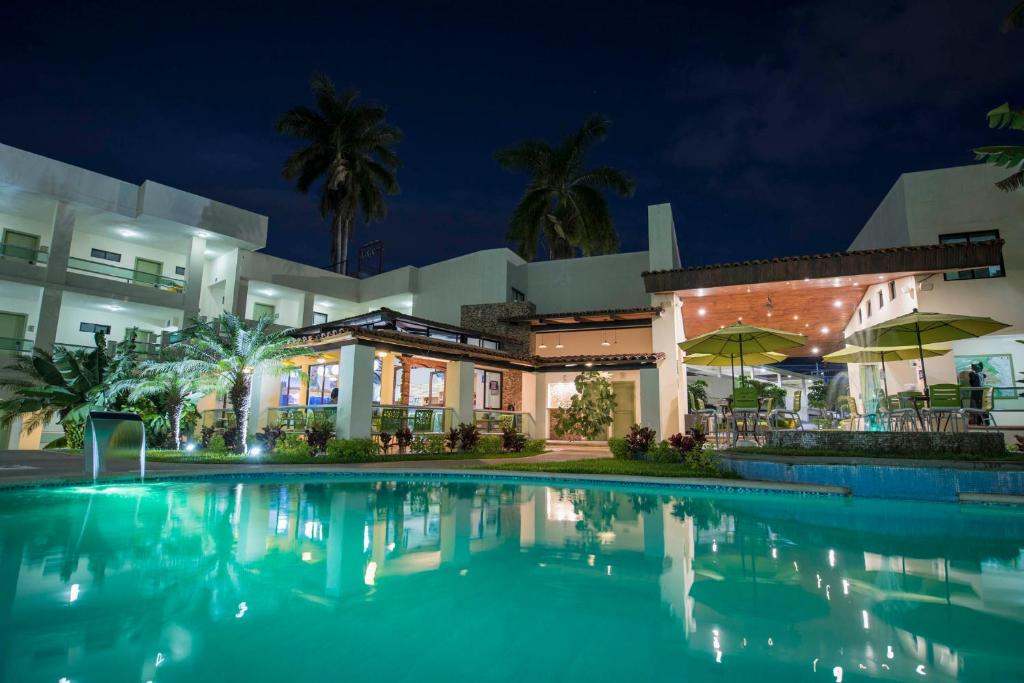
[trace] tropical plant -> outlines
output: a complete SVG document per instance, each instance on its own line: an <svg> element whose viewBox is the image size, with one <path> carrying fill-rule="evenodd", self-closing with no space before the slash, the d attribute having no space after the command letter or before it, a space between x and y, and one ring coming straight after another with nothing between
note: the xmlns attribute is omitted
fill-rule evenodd
<svg viewBox="0 0 1024 683"><path fill-rule="evenodd" d="M476 425L471 423L462 423L458 426L459 438L459 444L462 451L467 452L473 451L477 444L480 438L480 434Z"/></svg>
<svg viewBox="0 0 1024 683"><path fill-rule="evenodd" d="M167 362L167 371L195 379L198 390L204 393L214 392L227 395L234 413L236 432L233 445L235 452L246 453L253 375L258 372L269 373L277 369L284 359L304 351L292 346L294 340L282 332L268 331L273 320L267 315L251 326L233 314L225 312L213 321L198 321L188 329L180 342L179 359Z"/></svg>
<svg viewBox="0 0 1024 683"><path fill-rule="evenodd" d="M825 409L827 404L827 384L822 380L814 380L810 386L808 392L808 405L819 410Z"/></svg>
<svg viewBox="0 0 1024 683"><path fill-rule="evenodd" d="M386 109L382 105L357 103L359 92L351 88L339 94L329 76L315 72L309 81L317 108L297 106L285 113L275 125L279 133L305 141L305 145L291 154L283 164L283 175L294 182L299 191L306 195L316 183L320 183L319 209L323 218L330 218L332 237L331 252L332 266L339 274L346 271L349 244L358 212L367 224L383 219L386 215L385 194L396 194L399 189L395 173L401 162L392 148L402 140L402 131L386 122Z"/></svg>
<svg viewBox="0 0 1024 683"><path fill-rule="evenodd" d="M577 375L574 381L576 392L571 398L568 407L554 409L556 432L570 437L577 436L590 440L596 440L606 437L608 427L612 424L616 401L611 384L605 376L595 371L587 371Z"/></svg>
<svg viewBox="0 0 1024 683"><path fill-rule="evenodd" d="M638 424L634 424L625 438L626 445L631 455L635 458L644 454L650 449L655 442L656 434L655 430Z"/></svg>
<svg viewBox="0 0 1024 683"><path fill-rule="evenodd" d="M502 438L502 449L508 452L517 452L522 451L526 444L528 438L523 434L510 427L503 429Z"/></svg>
<svg viewBox="0 0 1024 683"><path fill-rule="evenodd" d="M319 454L325 452L327 446L327 442L335 435L336 427L331 414L324 414L320 412L315 414L308 422L305 431L305 439L314 454Z"/></svg>
<svg viewBox="0 0 1024 683"><path fill-rule="evenodd" d="M461 434L459 428L453 427L445 434L444 443L449 452L454 452L459 446Z"/></svg>
<svg viewBox="0 0 1024 683"><path fill-rule="evenodd" d="M702 401L706 404L708 400L707 388L708 386L706 381L702 379L698 379L688 384L689 395L694 399ZM693 409L691 404L691 413Z"/></svg>
<svg viewBox="0 0 1024 683"><path fill-rule="evenodd" d="M71 349L56 345L52 353L36 347L30 356L18 356L8 363L0 375L0 388L8 397L0 400L0 425L8 427L20 416L24 416L23 429L33 431L56 417L65 431L66 445L71 448L81 448L81 428L89 411L100 407L100 397L111 362L107 353L105 336L98 332L94 337L95 347L91 349Z"/></svg>
<svg viewBox="0 0 1024 683"><path fill-rule="evenodd" d="M406 426L404 426L395 431L395 439L400 453L404 454L412 443L413 439L413 434L410 428Z"/></svg>
<svg viewBox="0 0 1024 683"><path fill-rule="evenodd" d="M381 450L384 454L387 454L393 440L393 435L388 432L381 432L378 436L379 441Z"/></svg>
<svg viewBox="0 0 1024 683"><path fill-rule="evenodd" d="M179 372L174 361L180 361L180 349L174 348L162 360L141 362L134 376L113 380L109 385L109 393L116 396L124 392L128 403L136 403L149 399L156 409L166 417L173 443L173 448L180 449L182 416L186 405L200 396L198 389L198 380L196 376Z"/></svg>
<svg viewBox="0 0 1024 683"><path fill-rule="evenodd" d="M609 166L585 167L585 157L590 148L607 136L611 123L601 115L590 115L578 131L567 137L556 148L541 140L529 140L500 151L494 157L504 170L527 173L531 176L528 186L510 218L507 238L516 242L519 253L527 260L535 260L540 241L546 246L549 259L570 258L579 250L585 255L611 253L618 249L618 238L604 192L610 191L621 197L631 197L635 190L634 180L618 169Z"/></svg>

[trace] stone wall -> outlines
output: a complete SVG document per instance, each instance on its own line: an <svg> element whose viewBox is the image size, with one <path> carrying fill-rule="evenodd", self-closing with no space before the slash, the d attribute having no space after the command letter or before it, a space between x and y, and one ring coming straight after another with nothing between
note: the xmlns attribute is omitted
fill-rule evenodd
<svg viewBox="0 0 1024 683"><path fill-rule="evenodd" d="M1002 435L998 432L972 432L964 433L942 432L878 432L821 430L817 431L777 431L768 433L768 447L864 452L876 455L882 454L903 455L929 453L955 453L978 456L1003 454L1006 449Z"/></svg>
<svg viewBox="0 0 1024 683"><path fill-rule="evenodd" d="M510 339L504 350L516 353L530 353L530 331L528 323L508 323L503 320L512 317L535 315L536 306L530 302L504 302L502 303L466 305L461 306L461 326L468 329L477 330L484 334L496 335Z"/></svg>
<svg viewBox="0 0 1024 683"><path fill-rule="evenodd" d="M522 371L516 370L503 370L502 386L501 391L501 409L508 410L521 411L523 406L522 395Z"/></svg>

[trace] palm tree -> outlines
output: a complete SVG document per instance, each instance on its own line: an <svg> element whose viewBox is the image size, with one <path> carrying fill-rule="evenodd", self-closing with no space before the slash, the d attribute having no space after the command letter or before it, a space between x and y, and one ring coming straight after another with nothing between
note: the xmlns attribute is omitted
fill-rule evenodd
<svg viewBox="0 0 1024 683"><path fill-rule="evenodd" d="M105 335L96 333L94 349L55 347L52 353L36 347L30 356L20 356L9 362L0 374L0 388L8 397L0 401L0 425L8 427L20 416L26 416L22 427L27 431L34 431L56 417L64 429L68 447L80 447L81 428L90 410L102 407L104 403L102 391L112 363L107 353Z"/></svg>
<svg viewBox="0 0 1024 683"><path fill-rule="evenodd" d="M334 271L345 274L348 257L348 246L358 211L366 224L383 219L386 214L385 195L399 192L395 173L401 162L392 147L402 140L401 130L385 122L386 108L380 105L356 103L360 93L352 88L339 94L329 76L315 72L309 81L317 107L297 106L286 112L276 124L277 132L306 141L305 145L291 154L283 163L283 176L294 181L299 192L308 193L315 183L321 181L319 209L323 218L331 217L332 241L331 257Z"/></svg>
<svg viewBox="0 0 1024 683"><path fill-rule="evenodd" d="M234 442L236 451L244 454L247 450L247 435L252 388L252 376L258 372L273 372L284 359L303 351L291 345L295 341L284 332L273 332L266 329L273 323L270 316L261 317L251 328L237 316L224 312L213 322L197 321L179 344L179 359L166 362L161 372L175 373L196 382L196 389L205 393L214 392L227 395L234 413L237 432Z"/></svg>
<svg viewBox="0 0 1024 683"><path fill-rule="evenodd" d="M139 364L136 376L117 381L112 384L112 391L126 393L128 402L135 403L148 399L165 415L172 435L176 450L180 450L180 441L182 414L187 403L200 396L199 383L196 377L178 372L174 363L181 360L182 349L173 348L162 361L145 361Z"/></svg>
<svg viewBox="0 0 1024 683"><path fill-rule="evenodd" d="M498 152L494 158L504 170L529 173L532 177L510 219L507 238L518 243L518 251L526 260L535 260L539 240L544 240L550 258L571 258L578 248L585 255L611 253L618 249L618 238L603 191L610 191L621 197L631 197L635 190L634 180L618 169L607 166L585 168L585 156L592 146L606 137L611 123L601 115L591 115L580 129L568 137L556 148L540 140L526 141Z"/></svg>

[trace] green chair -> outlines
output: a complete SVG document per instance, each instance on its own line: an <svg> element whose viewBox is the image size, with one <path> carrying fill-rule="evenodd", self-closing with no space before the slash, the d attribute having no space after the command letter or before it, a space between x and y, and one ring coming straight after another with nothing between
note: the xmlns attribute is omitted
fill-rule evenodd
<svg viewBox="0 0 1024 683"><path fill-rule="evenodd" d="M696 416L695 426L699 426L705 435L712 435L714 440L713 442L717 448L718 443L720 426L718 410L713 407L708 407L702 398L692 398L691 407L691 413ZM692 391L688 394L692 397Z"/></svg>
<svg viewBox="0 0 1024 683"><path fill-rule="evenodd" d="M503 431L513 429L515 425L515 414L501 414L498 419L498 425L500 430Z"/></svg>
<svg viewBox="0 0 1024 683"><path fill-rule="evenodd" d="M399 408L382 408L381 413L379 432L394 434L397 430L401 428L406 411Z"/></svg>
<svg viewBox="0 0 1024 683"><path fill-rule="evenodd" d="M901 409L908 411L912 419L907 422L907 428L911 431L917 431L923 429L923 417L927 407L920 399L924 394L920 391L914 390L912 391L904 391L897 394L899 398Z"/></svg>
<svg viewBox="0 0 1024 683"><path fill-rule="evenodd" d="M981 427L986 430L998 430L993 413L992 412L994 408L994 388L990 386L984 386L982 390L981 408L967 408L962 411L966 419L972 416L976 416Z"/></svg>
<svg viewBox="0 0 1024 683"><path fill-rule="evenodd" d="M792 409L786 409L784 405L780 408L771 411L768 415L768 425L769 429L780 431L803 431L803 426L799 411L801 407L801 391L798 390L793 393Z"/></svg>
<svg viewBox="0 0 1024 683"><path fill-rule="evenodd" d="M863 431L865 415L859 410L856 398L851 396L839 397L839 405L845 416L843 419L847 421L847 431L855 431L855 427L859 425L861 431Z"/></svg>
<svg viewBox="0 0 1024 683"><path fill-rule="evenodd" d="M929 427L934 431L963 431L966 426L966 417L963 410L960 393L960 387L955 384L933 384L929 390L929 406L925 413Z"/></svg>
<svg viewBox="0 0 1024 683"><path fill-rule="evenodd" d="M732 413L733 439L734 444L740 439L741 435L745 436L750 435L756 440L759 409L756 387L737 387L733 393L733 399L731 407Z"/></svg>
<svg viewBox="0 0 1024 683"><path fill-rule="evenodd" d="M434 418L433 419L434 411L430 410L416 410L414 414L413 425L413 432L431 432L432 430Z"/></svg>

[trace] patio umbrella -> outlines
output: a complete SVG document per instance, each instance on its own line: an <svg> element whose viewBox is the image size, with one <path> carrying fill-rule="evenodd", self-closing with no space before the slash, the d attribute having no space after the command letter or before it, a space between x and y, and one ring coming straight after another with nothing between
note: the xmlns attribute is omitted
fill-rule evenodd
<svg viewBox="0 0 1024 683"><path fill-rule="evenodd" d="M823 361L837 363L881 363L882 375L885 394L889 396L885 366L885 362L912 360L921 357L927 358L941 356L949 353L949 349L931 346L924 346L919 349L917 346L883 347L872 347L864 348L851 346L824 356Z"/></svg>
<svg viewBox="0 0 1024 683"><path fill-rule="evenodd" d="M702 353L691 353L684 356L683 363L690 365L720 367L728 365L731 369L733 388L735 388L734 360L738 357L734 354L727 354L721 355ZM747 353L745 359L750 365L767 365L774 364L786 359L785 355L777 352Z"/></svg>
<svg viewBox="0 0 1024 683"><path fill-rule="evenodd" d="M807 338L799 334L738 323L689 339L678 344L679 348L687 352L718 355L723 356L734 355L739 358L742 376L744 370L745 354L772 352L806 345Z"/></svg>
<svg viewBox="0 0 1024 683"><path fill-rule="evenodd" d="M847 344L863 347L887 347L914 346L918 348L923 380L926 394L929 389L924 364L924 345L984 336L1008 327L1009 325L989 318L954 314L923 312L914 309L912 313L906 314L859 331L847 338Z"/></svg>

